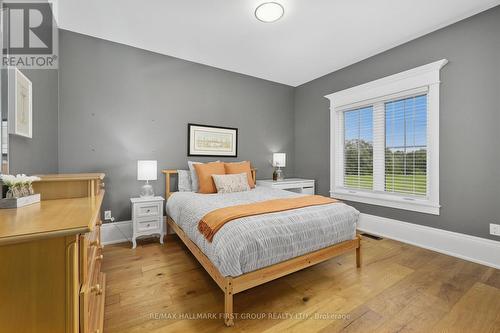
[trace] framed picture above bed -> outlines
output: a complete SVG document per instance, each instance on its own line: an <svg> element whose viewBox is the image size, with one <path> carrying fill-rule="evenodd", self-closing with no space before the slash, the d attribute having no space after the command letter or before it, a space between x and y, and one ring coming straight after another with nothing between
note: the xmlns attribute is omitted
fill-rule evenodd
<svg viewBox="0 0 500 333"><path fill-rule="evenodd" d="M234 128L196 124L188 123L188 156L198 156L221 157L237 157L238 135L238 129Z"/></svg>

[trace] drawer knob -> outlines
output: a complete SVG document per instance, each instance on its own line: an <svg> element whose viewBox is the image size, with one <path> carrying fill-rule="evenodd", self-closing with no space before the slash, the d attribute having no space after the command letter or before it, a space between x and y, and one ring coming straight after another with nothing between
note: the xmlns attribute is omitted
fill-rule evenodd
<svg viewBox="0 0 500 333"><path fill-rule="evenodd" d="M91 292L95 293L97 295L101 295L102 293L102 289L100 285L99 284L95 284L97 285L91 287Z"/></svg>

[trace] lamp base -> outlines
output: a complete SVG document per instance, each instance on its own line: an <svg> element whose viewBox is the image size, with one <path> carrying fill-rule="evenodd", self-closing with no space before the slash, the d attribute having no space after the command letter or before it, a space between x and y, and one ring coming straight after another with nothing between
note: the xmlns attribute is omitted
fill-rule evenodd
<svg viewBox="0 0 500 333"><path fill-rule="evenodd" d="M154 190L152 186L149 184L147 183L142 186L140 194L140 197L154 197Z"/></svg>
<svg viewBox="0 0 500 333"><path fill-rule="evenodd" d="M284 179L284 173L279 167L277 170L276 168L273 174L273 181L283 181Z"/></svg>

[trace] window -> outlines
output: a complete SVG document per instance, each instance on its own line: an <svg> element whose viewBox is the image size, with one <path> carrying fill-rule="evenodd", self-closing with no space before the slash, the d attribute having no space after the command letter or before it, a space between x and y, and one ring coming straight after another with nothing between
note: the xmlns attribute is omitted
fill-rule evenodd
<svg viewBox="0 0 500 333"><path fill-rule="evenodd" d="M372 117L373 111L372 107L368 107L357 110L344 112L344 154L345 158L344 167L344 179L345 186L349 188L368 189L372 189L373 183L373 119Z"/></svg>
<svg viewBox="0 0 500 333"><path fill-rule="evenodd" d="M426 145L427 107L427 94L385 103L385 191L395 193L405 193L420 196L426 196L427 180L427 149Z"/></svg>
<svg viewBox="0 0 500 333"><path fill-rule="evenodd" d="M439 72L448 61L442 60L326 96L331 101L331 195L337 198L439 215Z"/></svg>

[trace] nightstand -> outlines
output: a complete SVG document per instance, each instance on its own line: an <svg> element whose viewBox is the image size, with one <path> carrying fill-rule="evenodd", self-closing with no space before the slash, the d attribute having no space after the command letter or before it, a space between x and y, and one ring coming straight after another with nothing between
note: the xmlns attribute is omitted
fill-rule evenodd
<svg viewBox="0 0 500 333"><path fill-rule="evenodd" d="M161 244L163 244L163 240L165 233L165 228L163 214L164 198L159 196L149 197L131 198L132 208L133 235L132 238L133 248L136 248L136 238L141 236L152 235L159 235Z"/></svg>
<svg viewBox="0 0 500 333"><path fill-rule="evenodd" d="M315 194L315 180L309 179L293 178L289 178L282 181L264 180L257 180L257 185L260 186L268 187L285 190L297 193L308 194Z"/></svg>

